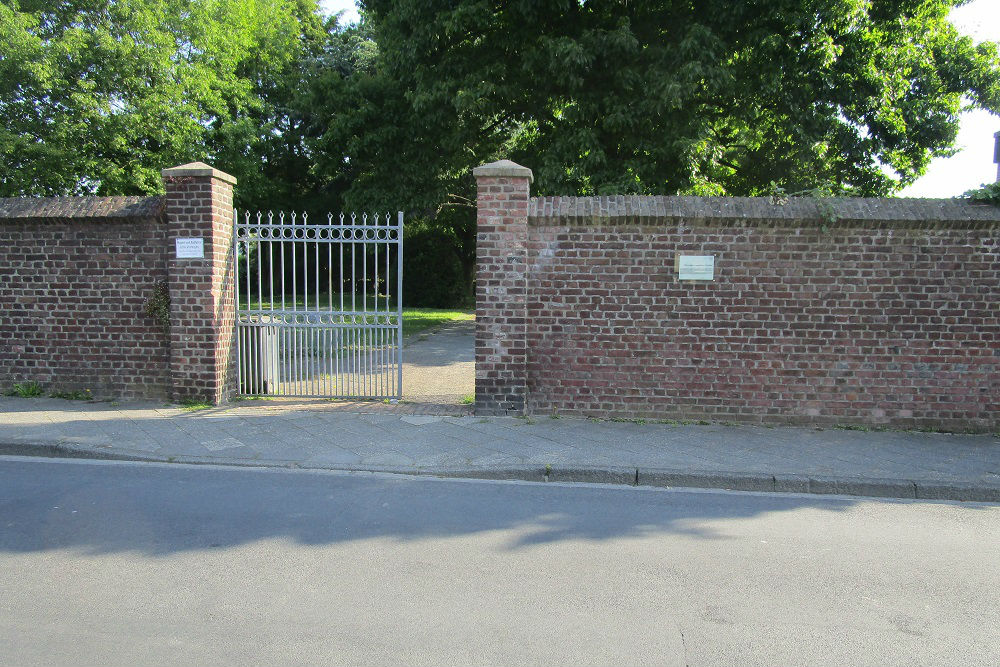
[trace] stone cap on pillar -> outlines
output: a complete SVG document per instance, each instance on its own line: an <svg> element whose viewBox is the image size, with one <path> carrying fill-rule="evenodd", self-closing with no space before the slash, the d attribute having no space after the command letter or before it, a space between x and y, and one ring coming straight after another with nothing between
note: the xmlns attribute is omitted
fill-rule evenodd
<svg viewBox="0 0 1000 667"><path fill-rule="evenodd" d="M514 177L527 178L529 183L533 183L533 175L531 169L519 165L509 160L502 160L480 166L473 169L473 176L478 177Z"/></svg>
<svg viewBox="0 0 1000 667"><path fill-rule="evenodd" d="M216 169L205 163L201 162L190 163L162 170L161 175L164 179L170 177L208 176L233 185L237 182L236 178L226 173Z"/></svg>

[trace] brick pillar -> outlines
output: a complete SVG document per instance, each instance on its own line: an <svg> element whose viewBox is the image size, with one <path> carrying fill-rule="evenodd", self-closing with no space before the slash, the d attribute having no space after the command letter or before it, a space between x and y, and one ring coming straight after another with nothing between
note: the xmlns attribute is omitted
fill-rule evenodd
<svg viewBox="0 0 1000 667"><path fill-rule="evenodd" d="M166 190L166 214L168 222L169 244L168 276L171 320L170 343L170 366L173 400L194 400L217 404L224 402L234 393L236 383L235 346L234 262L232 254L233 220L232 196L236 179L201 162L196 162L161 171Z"/></svg>
<svg viewBox="0 0 1000 667"><path fill-rule="evenodd" d="M531 170L506 160L476 167L473 172L477 182L476 362L476 415L524 415L526 407L527 352L526 341L527 303L527 219L530 188L533 178Z"/></svg>

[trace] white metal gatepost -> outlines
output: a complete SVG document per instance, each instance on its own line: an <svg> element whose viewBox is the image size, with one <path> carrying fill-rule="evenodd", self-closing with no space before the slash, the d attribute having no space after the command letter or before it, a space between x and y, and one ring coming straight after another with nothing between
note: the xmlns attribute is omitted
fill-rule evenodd
<svg viewBox="0 0 1000 667"><path fill-rule="evenodd" d="M245 211L236 213L234 253L237 270L236 297L239 382L240 394L369 399L399 399L402 395L402 285L403 215L375 214L327 216L321 224L310 223L307 214L253 213Z"/></svg>

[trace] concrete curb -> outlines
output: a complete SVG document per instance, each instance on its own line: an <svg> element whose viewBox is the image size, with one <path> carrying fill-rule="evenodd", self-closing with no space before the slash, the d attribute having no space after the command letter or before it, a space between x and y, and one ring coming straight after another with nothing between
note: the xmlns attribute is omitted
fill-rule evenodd
<svg viewBox="0 0 1000 667"><path fill-rule="evenodd" d="M169 456L117 451L104 451L87 446L45 443L0 443L0 454L54 458L69 458L252 467L266 467L418 475L452 478L612 484L669 488L694 488L786 493L802 493L909 499L943 500L1000 503L1000 481L930 480L915 480L802 475L644 468L625 466L596 467L534 464L521 466L435 467L364 465L341 465L279 460L240 459L188 456Z"/></svg>
<svg viewBox="0 0 1000 667"><path fill-rule="evenodd" d="M0 455L27 456L54 458L73 458L107 460L157 461L166 460L161 457L151 458L119 452L107 452L85 446L48 443L0 443Z"/></svg>

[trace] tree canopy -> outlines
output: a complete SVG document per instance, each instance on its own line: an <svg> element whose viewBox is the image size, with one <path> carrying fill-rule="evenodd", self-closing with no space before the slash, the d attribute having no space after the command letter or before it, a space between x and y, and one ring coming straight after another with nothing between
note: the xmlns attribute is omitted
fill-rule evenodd
<svg viewBox="0 0 1000 667"><path fill-rule="evenodd" d="M370 148L372 157L389 150L414 161L439 184L454 180L477 163L506 156L534 169L538 191L558 194L631 193L757 195L776 184L789 192L824 186L842 195L887 195L914 181L933 157L951 152L964 102L1000 112L1000 64L995 43L979 44L959 35L947 18L954 0L648 0L640 3L615 0L511 0L507 1L365 0L361 2L379 48L383 87L377 91L397 114L405 114L410 128ZM373 159L365 165L380 182L388 166Z"/></svg>
<svg viewBox="0 0 1000 667"><path fill-rule="evenodd" d="M474 185L471 168L506 157L534 169L536 193L573 195L621 193L752 195L815 190L844 195L889 195L920 177L933 157L952 153L961 110L969 105L1000 113L1000 59L997 45L960 36L948 18L955 0L361 0L362 22L349 28L322 16L316 0L0 0L0 196L63 194L140 194L160 190L159 169L194 160L204 160L238 177L237 204L249 208L407 210L415 242L406 246L430 268L445 267L465 287L444 289L441 300L469 290L474 262Z"/></svg>
<svg viewBox="0 0 1000 667"><path fill-rule="evenodd" d="M237 175L254 198L309 201L390 204L437 210L445 203L469 203L471 166L504 156L533 168L538 191L556 193L681 193L755 195L776 185L790 191L825 186L840 194L888 195L919 177L932 157L951 153L963 104L1000 112L1000 61L995 43L978 44L958 34L947 18L957 0L650 0L636 3L617 0L362 0L362 25L347 29L323 18L314 0L3 0L0 14L0 194L135 193L157 190L159 168L194 159L208 160Z"/></svg>
<svg viewBox="0 0 1000 667"><path fill-rule="evenodd" d="M301 147L294 145L295 127L282 103L301 82L301 64L310 51L320 48L327 35L314 0L32 0L5 0L0 6L0 161L1 195L97 194L134 194L158 191L160 169L193 160L211 160L243 177L245 189L274 188L265 176L293 162Z"/></svg>

